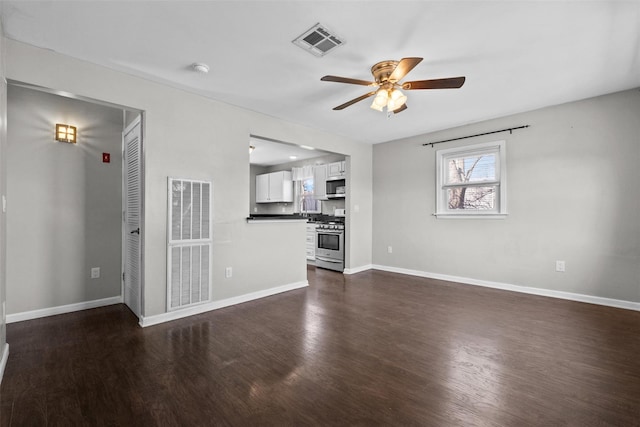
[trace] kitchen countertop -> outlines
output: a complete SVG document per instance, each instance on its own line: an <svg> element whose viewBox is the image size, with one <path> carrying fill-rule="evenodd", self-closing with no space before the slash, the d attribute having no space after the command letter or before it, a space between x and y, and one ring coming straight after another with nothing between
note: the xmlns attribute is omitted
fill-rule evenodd
<svg viewBox="0 0 640 427"><path fill-rule="evenodd" d="M257 215L251 215L247 218L247 222L263 223L266 222L308 222L309 218L308 217L296 214L286 214L282 215L272 214L259 214Z"/></svg>
<svg viewBox="0 0 640 427"><path fill-rule="evenodd" d="M336 217L329 215L318 215L314 214L313 216L297 214L255 214L246 218L247 222L261 223L262 222L297 222L320 223L336 222L340 223L344 223L344 217Z"/></svg>

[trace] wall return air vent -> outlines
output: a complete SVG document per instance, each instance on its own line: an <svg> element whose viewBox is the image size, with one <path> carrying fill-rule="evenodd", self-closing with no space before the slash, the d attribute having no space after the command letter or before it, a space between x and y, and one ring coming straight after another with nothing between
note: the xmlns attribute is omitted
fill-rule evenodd
<svg viewBox="0 0 640 427"><path fill-rule="evenodd" d="M293 43L316 56L321 57L323 56L332 50L344 44L346 42L326 28L328 27L318 23L295 39Z"/></svg>

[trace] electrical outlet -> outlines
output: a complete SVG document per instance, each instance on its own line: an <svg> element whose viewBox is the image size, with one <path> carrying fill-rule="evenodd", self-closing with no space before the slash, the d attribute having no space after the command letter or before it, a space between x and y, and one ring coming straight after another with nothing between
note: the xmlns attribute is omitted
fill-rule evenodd
<svg viewBox="0 0 640 427"><path fill-rule="evenodd" d="M231 278L232 276L232 267L226 267L225 270L225 278Z"/></svg>
<svg viewBox="0 0 640 427"><path fill-rule="evenodd" d="M93 279L100 278L100 268L98 267L93 267L95 268L91 268L91 278Z"/></svg>
<svg viewBox="0 0 640 427"><path fill-rule="evenodd" d="M388 246L387 250L390 255L393 251L393 250L392 246Z"/></svg>
<svg viewBox="0 0 640 427"><path fill-rule="evenodd" d="M556 261L556 272L565 272L565 261Z"/></svg>

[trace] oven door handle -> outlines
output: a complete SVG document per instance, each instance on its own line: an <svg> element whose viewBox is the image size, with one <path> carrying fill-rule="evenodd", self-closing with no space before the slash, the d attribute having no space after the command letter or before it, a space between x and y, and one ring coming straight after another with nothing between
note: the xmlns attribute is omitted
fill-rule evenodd
<svg viewBox="0 0 640 427"><path fill-rule="evenodd" d="M316 231L316 234L330 234L337 235L344 234L344 231Z"/></svg>
<svg viewBox="0 0 640 427"><path fill-rule="evenodd" d="M316 260L317 259L321 261L332 263L341 263L344 261L328 258L323 257L319 256L316 256Z"/></svg>

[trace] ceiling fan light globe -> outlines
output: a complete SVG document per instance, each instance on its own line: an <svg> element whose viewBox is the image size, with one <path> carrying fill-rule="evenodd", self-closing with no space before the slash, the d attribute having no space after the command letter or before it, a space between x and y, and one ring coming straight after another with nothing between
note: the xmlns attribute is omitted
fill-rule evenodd
<svg viewBox="0 0 640 427"><path fill-rule="evenodd" d="M384 107L384 105L379 105L376 103L376 99L374 99L374 101L372 103L370 108L371 108L378 111L382 112Z"/></svg>
<svg viewBox="0 0 640 427"><path fill-rule="evenodd" d="M387 105L388 100L389 96L386 90L380 88L377 92L373 102L377 105L381 107L381 108Z"/></svg>
<svg viewBox="0 0 640 427"><path fill-rule="evenodd" d="M406 101L406 96L398 89L393 89L391 92L390 97L392 100L397 101L402 98L404 98Z"/></svg>
<svg viewBox="0 0 640 427"><path fill-rule="evenodd" d="M403 94L400 90L396 89L391 91L390 97L388 101L388 110L395 110L401 107L406 103L407 96Z"/></svg>

